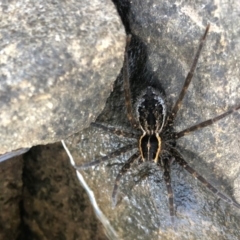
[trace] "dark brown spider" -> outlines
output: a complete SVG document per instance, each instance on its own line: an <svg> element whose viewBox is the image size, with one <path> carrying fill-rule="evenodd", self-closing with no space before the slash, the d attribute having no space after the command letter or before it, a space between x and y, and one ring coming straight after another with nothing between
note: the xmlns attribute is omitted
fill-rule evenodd
<svg viewBox="0 0 240 240"><path fill-rule="evenodd" d="M128 119L134 129L142 130L140 135L136 130L131 133L108 127L98 123L93 123L90 125L97 127L115 134L127 137L138 139L138 151L135 153L125 162L117 176L114 185L112 195L113 204L116 205L116 197L119 184L121 177L130 169L132 164L136 161L140 164L147 161L154 162L164 171L164 179L167 187L170 215L173 222L174 216L174 207L173 192L171 184L170 171L171 162L175 161L201 182L212 192L228 203L240 209L240 204L220 192L204 178L200 175L191 167L187 163L175 147L176 143L176 140L194 131L211 125L219 120L240 109L240 105L239 105L216 117L205 121L190 127L180 132L174 132L173 127L174 120L191 81L203 46L209 29L210 25L207 25L205 32L201 40L190 70L185 80L183 87L175 104L170 114L167 114L166 105L162 96L157 90L152 87L147 87L138 98L138 99L135 105L135 113L133 110L130 91L128 65L128 50L131 39L131 36L128 36L126 46L123 70L124 93ZM101 163L117 156L124 152L136 148L136 144L131 144L121 148L116 151L111 153L107 156L99 158L99 159L82 165L77 167L79 169L87 168Z"/></svg>

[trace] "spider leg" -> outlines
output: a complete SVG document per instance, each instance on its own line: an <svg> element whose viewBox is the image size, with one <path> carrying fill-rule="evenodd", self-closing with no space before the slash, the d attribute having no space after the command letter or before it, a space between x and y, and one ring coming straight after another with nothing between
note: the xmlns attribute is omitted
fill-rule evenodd
<svg viewBox="0 0 240 240"><path fill-rule="evenodd" d="M92 123L91 122L91 126L103 129L105 131L109 132L113 134L117 134L115 135L131 138L137 138L137 132L128 132L118 129L117 129L113 127L108 127L96 122Z"/></svg>
<svg viewBox="0 0 240 240"><path fill-rule="evenodd" d="M128 52L129 46L131 39L131 35L128 35L126 41L126 46L124 56L123 74L123 82L124 88L125 102L127 111L127 115L128 119L133 127L136 128L138 127L138 124L134 117L133 112L131 98L130 86L129 79L129 69L128 56Z"/></svg>
<svg viewBox="0 0 240 240"><path fill-rule="evenodd" d="M175 138L177 139L182 137L194 131L208 126L231 114L240 109L240 105L236 106L238 107L233 108L226 112L214 118L206 120L206 121L200 123L190 127L180 132L175 134Z"/></svg>
<svg viewBox="0 0 240 240"><path fill-rule="evenodd" d="M111 153L106 156L101 157L98 159L94 161L89 162L78 166L76 164L75 168L78 169L85 169L99 164L108 160L116 157L127 151L129 151L137 147L136 146L135 144L129 144L129 145L122 147L115 151Z"/></svg>
<svg viewBox="0 0 240 240"><path fill-rule="evenodd" d="M196 53L190 70L185 80L183 87L175 104L173 108L170 116L168 122L170 124L172 124L175 118L177 113L181 106L182 102L183 99L186 93L192 79L199 57L205 41L206 39L206 37L210 27L210 24L208 24L206 28L205 32L200 41L200 43L198 49Z"/></svg>
<svg viewBox="0 0 240 240"><path fill-rule="evenodd" d="M188 164L177 150L172 148L171 151L176 158L175 157L176 162L189 172L193 177L197 179L207 188L213 193L219 197L226 202L234 206L239 209L240 209L240 204L228 197L223 194L216 188L211 184L204 178L191 167Z"/></svg>
<svg viewBox="0 0 240 240"><path fill-rule="evenodd" d="M174 223L174 199L173 192L171 184L170 169L171 161L172 163L171 159L166 158L164 159L163 159L164 179L165 181L168 194L168 199L170 215L172 223ZM160 163L156 164L160 167L161 167Z"/></svg>
<svg viewBox="0 0 240 240"><path fill-rule="evenodd" d="M130 169L132 165L136 160L138 161L141 157L142 156L138 153L136 153L130 157L127 161L128 162L125 162L117 176L115 180L115 181L112 194L112 202L114 207L116 206L117 202L117 197L116 199L119 184L120 182L120 180L124 174L126 174L129 169Z"/></svg>

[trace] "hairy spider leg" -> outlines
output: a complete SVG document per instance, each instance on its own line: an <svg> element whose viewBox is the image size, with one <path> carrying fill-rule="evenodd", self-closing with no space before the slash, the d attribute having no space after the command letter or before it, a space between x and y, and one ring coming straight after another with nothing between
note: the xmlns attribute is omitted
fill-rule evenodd
<svg viewBox="0 0 240 240"><path fill-rule="evenodd" d="M122 147L119 149L113 152L106 156L104 156L94 161L80 165L81 166L77 166L74 168L79 169L85 169L93 166L98 165L103 162L108 161L108 160L116 157L119 156L127 151L129 151L135 148L136 148L136 144L129 144L129 145Z"/></svg>
<svg viewBox="0 0 240 240"><path fill-rule="evenodd" d="M112 194L112 201L113 207L115 207L117 203L117 193L120 182L121 179L124 174L126 174L131 167L134 162L139 160L141 157L141 156L138 151L137 153L133 154L124 164L121 169L116 178L115 181Z"/></svg>
<svg viewBox="0 0 240 240"><path fill-rule="evenodd" d="M99 123L98 123L95 122L90 124L91 126L103 129L103 130L119 136L121 136L129 138L133 138L137 139L138 135L137 132L128 132L112 127L108 127L103 125Z"/></svg>
<svg viewBox="0 0 240 240"><path fill-rule="evenodd" d="M163 174L167 190L168 194L168 199L170 215L172 223L174 223L174 199L173 192L171 184L170 169L171 161L172 163L171 159L165 158L164 158L162 162L163 162L163 166L164 172ZM158 163L157 165L161 168L161 166L159 162Z"/></svg>
<svg viewBox="0 0 240 240"><path fill-rule="evenodd" d="M129 45L131 41L131 35L128 35L126 39L126 46L124 56L123 75L124 94L125 96L125 103L127 111L127 115L128 119L133 127L138 129L138 125L139 125L134 117L133 112L132 104L131 99L130 85L129 80L129 68L128 57L128 53Z"/></svg>
<svg viewBox="0 0 240 240"><path fill-rule="evenodd" d="M183 99L191 82L192 78L198 62L199 57L205 41L206 39L206 37L210 27L210 24L208 24L206 28L205 32L200 41L200 43L197 51L195 55L194 60L192 64L191 68L185 80L183 87L175 104L173 108L170 116L168 120L168 124L173 124L173 122L179 109L180 109L182 102Z"/></svg>
<svg viewBox="0 0 240 240"><path fill-rule="evenodd" d="M226 202L234 206L239 209L240 209L240 204L228 197L223 194L216 188L211 184L196 171L191 167L188 164L177 150L173 148L171 148L171 151L175 157L176 162L190 173L193 177L197 179L207 188L213 193L219 197Z"/></svg>
<svg viewBox="0 0 240 240"><path fill-rule="evenodd" d="M203 122L199 123L184 130L178 133L175 133L175 139L181 138L182 137L196 130L198 130L213 124L221 119L226 117L231 114L240 109L240 105L237 105L239 106L233 108L226 112L218 116L211 119L209 119Z"/></svg>

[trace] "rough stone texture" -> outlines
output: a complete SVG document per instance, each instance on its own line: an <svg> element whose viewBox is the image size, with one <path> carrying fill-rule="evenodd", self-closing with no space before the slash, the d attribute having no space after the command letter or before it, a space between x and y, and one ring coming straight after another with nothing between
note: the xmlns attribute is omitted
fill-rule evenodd
<svg viewBox="0 0 240 240"><path fill-rule="evenodd" d="M33 1L23 0L19 5L19 1L1 2L0 7L0 125L1 144L0 153L10 152L11 150L58 141L88 126L90 122L94 120L103 108L106 100L112 88L113 83L122 66L125 41L125 34L120 19L114 6L110 0L98 1Z"/></svg>
<svg viewBox="0 0 240 240"><path fill-rule="evenodd" d="M35 147L25 154L5 161L0 164L0 190L1 194L0 199L0 239L3 240L39 240L50 239L81 240L83 239L90 240L94 239L103 240L107 239L103 231L102 225L96 218L89 201L87 195L80 185L76 178L76 174L70 165L68 158L60 143Z"/></svg>
<svg viewBox="0 0 240 240"><path fill-rule="evenodd" d="M0 164L0 212L1 212L0 217L0 239L3 240L7 239L10 240L15 240L19 235L21 231L21 220L20 209L19 207L22 200L22 166L23 162L22 160L22 156L18 156L11 159Z"/></svg>
<svg viewBox="0 0 240 240"><path fill-rule="evenodd" d="M23 182L24 186L23 191L22 216L22 231L19 239L30 240L60 239L71 240L76 239L83 240L97 239L102 240L107 239L103 232L101 224L96 218L89 202L88 197L77 181L75 171L69 163L68 157L60 144L50 144L52 145L33 147L30 151L24 155Z"/></svg>
<svg viewBox="0 0 240 240"><path fill-rule="evenodd" d="M222 1L218 2L206 1L184 2L174 1L135 0L114 2L121 7L119 11L123 16L126 29L134 35L130 53L130 63L131 81L133 102L144 87L150 84L158 86L165 93L169 108L174 103L192 63L194 54L208 22L212 25L198 65L194 78L175 123L177 131L217 115L240 103L240 52L239 31L240 26L239 15L239 2ZM175 230L171 224L167 200L167 195L161 172L152 166L150 176L140 181L140 176L147 173L142 168L133 170L132 174L126 175L122 181L119 197L122 201L116 208L112 210L111 196L114 179L121 168L120 164L127 160L131 153L113 159L105 164L82 172L94 192L102 210L118 233L120 239L204 239L211 240L220 239L239 240L240 230L240 210L230 206L205 189L201 184L176 164L172 166L172 178L176 207ZM197 132L178 141L178 148L188 162L200 173L223 192L240 203L240 186L239 182L240 156L239 148L240 144L239 130L240 111L212 126ZM124 138L114 136L99 129L89 128L69 139L70 149L79 165L105 155L132 141ZM125 129L129 129L124 105L122 80L120 75L105 108L98 121Z"/></svg>

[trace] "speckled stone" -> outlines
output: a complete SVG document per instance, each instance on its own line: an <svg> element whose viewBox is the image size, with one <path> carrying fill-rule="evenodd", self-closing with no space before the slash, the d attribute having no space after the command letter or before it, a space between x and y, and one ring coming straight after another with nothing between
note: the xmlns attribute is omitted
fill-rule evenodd
<svg viewBox="0 0 240 240"><path fill-rule="evenodd" d="M21 223L22 223L20 206L22 202L23 197L22 196L22 173L23 161L22 156L19 156L0 163L0 213L1 211L0 218L0 239L3 240L7 239L12 240L17 239L21 232Z"/></svg>
<svg viewBox="0 0 240 240"><path fill-rule="evenodd" d="M34 145L58 141L88 126L90 122L94 121L103 108L107 97L111 91L113 83L122 66L125 41L125 33L120 19L114 5L110 0L98 1L69 1L65 2L51 1L25 1L13 1L0 3L0 90L0 133L1 137L0 154L16 149L30 147Z"/></svg>
<svg viewBox="0 0 240 240"><path fill-rule="evenodd" d="M49 144L51 145L33 147L28 153L24 154L23 181L23 200L21 209L22 227L19 239L25 240L29 239L34 240L62 239L69 240L90 240L94 239L105 240L107 239L103 231L101 224L96 218L91 205L88 200L88 196L82 188L77 180L75 171L71 166L68 158L61 144Z"/></svg>

